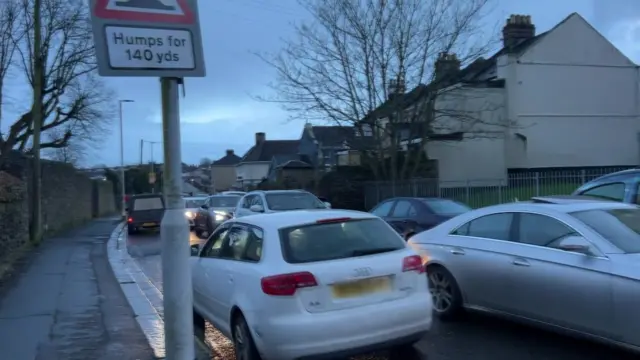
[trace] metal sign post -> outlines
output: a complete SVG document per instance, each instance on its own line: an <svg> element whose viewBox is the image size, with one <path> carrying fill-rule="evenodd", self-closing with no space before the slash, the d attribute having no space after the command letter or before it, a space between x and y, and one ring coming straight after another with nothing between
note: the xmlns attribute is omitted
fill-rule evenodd
<svg viewBox="0 0 640 360"><path fill-rule="evenodd" d="M191 360L195 358L194 346L192 288L189 260L189 227L184 212L184 202L182 198L182 169L180 138L179 99L179 85L184 77L205 77L205 67L196 0L90 0L93 30L99 74L103 76L133 76L160 77L163 121L164 159L163 193L166 203L166 211L161 224L163 285L164 292L165 347L167 360Z"/></svg>

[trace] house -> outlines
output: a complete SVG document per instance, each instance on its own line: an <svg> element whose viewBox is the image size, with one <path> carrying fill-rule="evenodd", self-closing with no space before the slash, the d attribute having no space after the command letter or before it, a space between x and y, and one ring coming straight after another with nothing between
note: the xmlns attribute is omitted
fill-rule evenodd
<svg viewBox="0 0 640 360"><path fill-rule="evenodd" d="M236 184L243 188L249 185L255 185L268 177L271 165L275 156L282 155L298 155L300 140L267 140L265 132L257 132L255 135L255 144L248 150L235 167L236 171Z"/></svg>
<svg viewBox="0 0 640 360"><path fill-rule="evenodd" d="M315 126L306 123L300 138L300 148L299 152L307 156L311 162L311 165L320 169L332 168L338 164L338 153L347 149L346 143L355 136L353 127L343 126Z"/></svg>
<svg viewBox="0 0 640 360"><path fill-rule="evenodd" d="M211 180L211 185L214 191L223 191L231 189L232 187L236 185L237 178L236 171L236 166L241 160L240 156L235 155L234 150L227 148L225 156L213 162L212 161L210 174Z"/></svg>
<svg viewBox="0 0 640 360"><path fill-rule="evenodd" d="M638 165L640 161L640 69L578 14L574 13L548 31L537 34L530 16L510 15L503 29L503 47L488 59L479 59L463 69L454 54L443 53L437 59L435 71L444 73L452 79L436 98L434 109L453 109L466 116L443 116L432 124L434 134L446 128L447 136L458 134L457 138L444 141L429 141L424 148L428 157L438 161L438 170L441 186L459 186L452 181L482 180L501 182L507 178L509 172L525 169L578 168ZM424 90L425 84L402 96L406 98ZM403 144L408 145L421 139L406 139ZM383 115L379 121L383 123L386 119Z"/></svg>
<svg viewBox="0 0 640 360"><path fill-rule="evenodd" d="M318 174L315 170L314 166L311 165L311 161L304 155L296 154L292 154L288 155L277 155L273 157L272 162L269 168L267 179L271 182L287 185L288 188L302 188L314 181Z"/></svg>

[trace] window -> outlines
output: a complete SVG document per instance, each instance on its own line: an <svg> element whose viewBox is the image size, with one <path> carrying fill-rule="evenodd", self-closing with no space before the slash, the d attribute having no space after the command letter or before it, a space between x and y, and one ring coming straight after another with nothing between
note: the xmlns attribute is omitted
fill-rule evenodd
<svg viewBox="0 0 640 360"><path fill-rule="evenodd" d="M226 207L224 208L236 207L238 202L241 198L238 196L213 196L209 198L209 206L212 207Z"/></svg>
<svg viewBox="0 0 640 360"><path fill-rule="evenodd" d="M452 200L444 199L425 199L424 201L427 205L435 214L440 215L448 216L457 215L467 212L471 210L471 208L461 203Z"/></svg>
<svg viewBox="0 0 640 360"><path fill-rule="evenodd" d="M205 203L207 199L203 199L185 199L185 208L197 208L201 206Z"/></svg>
<svg viewBox="0 0 640 360"><path fill-rule="evenodd" d="M601 236L626 253L640 253L640 209L612 209L608 210L591 210L571 213L571 215L581 221L601 235Z"/></svg>
<svg viewBox="0 0 640 360"><path fill-rule="evenodd" d="M220 257L235 260L256 262L260 260L261 256L262 248L263 231L259 229L242 224L238 224L232 226L228 233L227 240L223 242L223 250L220 251Z"/></svg>
<svg viewBox="0 0 640 360"><path fill-rule="evenodd" d="M269 209L279 211L302 209L325 209L326 205L315 196L307 192L303 192L291 191L293 192L271 193L267 193L265 196Z"/></svg>
<svg viewBox="0 0 640 360"><path fill-rule="evenodd" d="M376 254L404 249L406 245L403 239L385 222L377 217L373 219L361 219L299 226L281 229L280 233L281 245L284 259L289 263L304 263L356 257Z"/></svg>
<svg viewBox="0 0 640 360"><path fill-rule="evenodd" d="M250 206L251 199L255 196L253 195L247 195L241 200L242 202L241 207L247 209L249 209L251 205Z"/></svg>
<svg viewBox="0 0 640 360"><path fill-rule="evenodd" d="M550 217L542 215L526 213L522 213L520 216L519 231L519 241L526 244L549 247L554 247L561 240L568 236L579 235L576 231L559 221Z"/></svg>
<svg viewBox="0 0 640 360"><path fill-rule="evenodd" d="M501 213L497 214L494 214L481 217L471 221L468 228L467 233L468 236L509 241L511 238L510 233L513 216L512 213Z"/></svg>
<svg viewBox="0 0 640 360"><path fill-rule="evenodd" d="M223 225L217 228L206 242L200 254L201 257L215 258L219 257L223 242L228 232L230 225Z"/></svg>
<svg viewBox="0 0 640 360"><path fill-rule="evenodd" d="M391 200L382 203L375 207L371 212L373 214L377 216L384 217L388 216L392 207L395 201Z"/></svg>
<svg viewBox="0 0 640 360"><path fill-rule="evenodd" d="M164 205L161 197L150 197L148 198L138 198L134 200L133 210L136 211L155 210L164 209Z"/></svg>
<svg viewBox="0 0 640 360"><path fill-rule="evenodd" d="M459 227L451 233L452 235L467 236L468 234L469 228L469 224L471 223L467 223Z"/></svg>
<svg viewBox="0 0 640 360"><path fill-rule="evenodd" d="M589 196L598 197L605 199L623 202L624 201L625 189L625 183L609 183L611 184L601 185L587 190L582 192L581 195L585 195Z"/></svg>
<svg viewBox="0 0 640 360"><path fill-rule="evenodd" d="M413 210L413 206L410 201L406 200L398 200L395 207L393 210L391 217L404 218L409 217L410 212L414 213L415 214L416 212L414 208Z"/></svg>

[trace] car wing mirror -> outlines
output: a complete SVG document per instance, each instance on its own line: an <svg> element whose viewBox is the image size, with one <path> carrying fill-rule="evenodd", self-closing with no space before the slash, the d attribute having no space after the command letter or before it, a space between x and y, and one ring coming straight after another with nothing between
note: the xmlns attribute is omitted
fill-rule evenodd
<svg viewBox="0 0 640 360"><path fill-rule="evenodd" d="M263 206L259 205L252 205L249 209L250 211L255 212L260 212L258 213L264 212L264 210Z"/></svg>
<svg viewBox="0 0 640 360"><path fill-rule="evenodd" d="M558 248L565 251L579 253L587 255L593 255L593 252L591 248L591 244L587 240L580 236L571 236L559 241Z"/></svg>
<svg viewBox="0 0 640 360"><path fill-rule="evenodd" d="M327 209L331 209L332 207L331 203L326 201L325 200L324 205L325 205Z"/></svg>

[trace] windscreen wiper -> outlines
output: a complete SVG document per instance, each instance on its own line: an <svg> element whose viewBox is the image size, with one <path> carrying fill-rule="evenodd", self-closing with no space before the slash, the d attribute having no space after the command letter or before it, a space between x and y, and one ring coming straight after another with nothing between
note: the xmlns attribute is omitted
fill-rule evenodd
<svg viewBox="0 0 640 360"><path fill-rule="evenodd" d="M388 247L386 248L365 249L360 249L352 251L352 256L359 256L370 255L389 252L398 250L400 248L396 247Z"/></svg>

